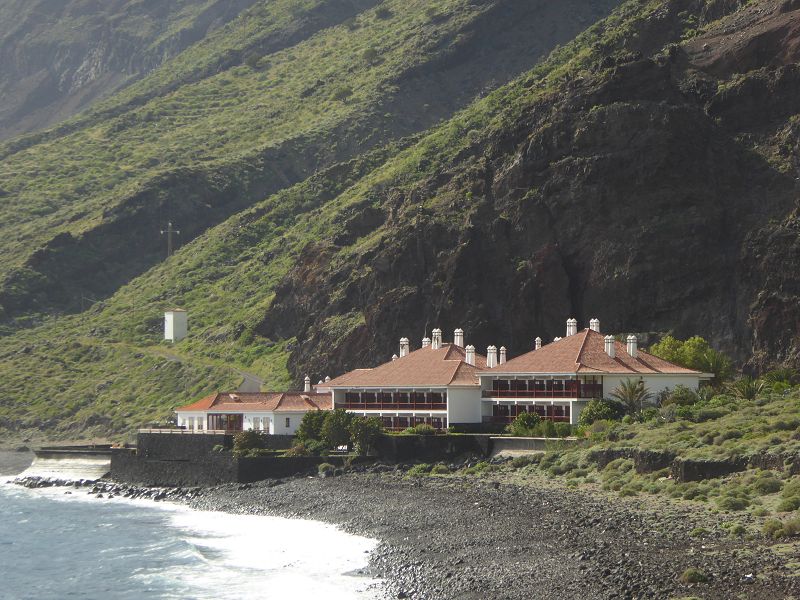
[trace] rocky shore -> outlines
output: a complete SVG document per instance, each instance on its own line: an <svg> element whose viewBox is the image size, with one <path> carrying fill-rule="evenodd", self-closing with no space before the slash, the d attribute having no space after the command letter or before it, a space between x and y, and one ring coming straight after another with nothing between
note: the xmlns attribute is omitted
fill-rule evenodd
<svg viewBox="0 0 800 600"><path fill-rule="evenodd" d="M776 544L758 534L758 520L746 514L715 514L695 505L684 505L650 499L610 499L599 493L576 491L546 480L518 485L500 475L409 478L404 470L380 464L333 477L305 477L208 488L174 489L149 489L110 482L82 482L74 484L101 498L124 497L183 502L197 509L314 519L333 523L348 531L382 540L370 560L371 573L385 579L389 598L444 599L636 599L640 598L769 599L796 597L800 592L794 556L788 555L786 545ZM708 582L688 584L679 579L688 568L700 569L708 578ZM732 537L727 526L735 521L749 530L745 537ZM19 482L34 487L54 482L32 480Z"/></svg>

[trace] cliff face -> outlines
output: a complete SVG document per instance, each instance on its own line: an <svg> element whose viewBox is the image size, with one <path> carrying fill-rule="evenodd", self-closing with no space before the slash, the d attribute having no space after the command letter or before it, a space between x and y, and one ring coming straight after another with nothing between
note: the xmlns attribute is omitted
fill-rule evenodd
<svg viewBox="0 0 800 600"><path fill-rule="evenodd" d="M182 244L248 206L325 168L402 137L418 133L535 65L548 51L612 9L617 0L570 0L571 13L565 16L550 3L518 0L454 1L402 7L384 2L385 16L378 18L374 0L349 0L345 2L320 1L287 7L266 2L244 12L237 20L156 71L64 126L13 141L0 149L3 204L0 208L0 249L8 259L0 268L0 320L11 330L47 314L80 311L84 295L101 300L164 258L164 245L157 234L168 219L179 225ZM124 71L135 62L151 67L146 56L163 56L168 37L138 53L108 52ZM216 1L201 12L208 17L219 9L227 17L236 12L234 3ZM90 68L99 87L116 77L114 68ZM85 68L77 66L70 76L59 75L59 81L78 81ZM113 32L108 39L123 45L126 37ZM149 19L157 20L159 15L142 7ZM185 9L197 10L198 3L187 2ZM77 49L64 56L79 56ZM67 100L53 99L61 107Z"/></svg>
<svg viewBox="0 0 800 600"><path fill-rule="evenodd" d="M295 333L300 341L289 362L294 374L335 372L387 359L402 334L417 341L434 327L466 329L470 344L508 346L511 355L531 349L533 338L563 335L562 325L570 315L584 323L598 315L606 331L672 331L679 336L699 334L743 362L756 352L756 367L783 360L798 364L797 278L792 267L798 257L796 205L797 193L797 37L800 9L796 2L759 2L711 26L685 43L661 45L677 39L678 15L693 3L669 2L661 13L639 24L639 41L591 66L590 74L564 83L561 89L524 111L521 118L477 140L467 152L429 177L387 190L357 218L345 222L342 240L311 246L282 283L261 328L268 336ZM324 324L348 320L358 323L345 334ZM362 236L369 239L354 252L349 245ZM363 322L352 319L353 312L363 313Z"/></svg>
<svg viewBox="0 0 800 600"><path fill-rule="evenodd" d="M257 0L213 0L202 2L185 0L163 3L132 3L125 0L111 0L100 3L89 3L76 0L54 3L43 0L2 0L0 9L0 140L46 127L73 115L144 75L235 17Z"/></svg>

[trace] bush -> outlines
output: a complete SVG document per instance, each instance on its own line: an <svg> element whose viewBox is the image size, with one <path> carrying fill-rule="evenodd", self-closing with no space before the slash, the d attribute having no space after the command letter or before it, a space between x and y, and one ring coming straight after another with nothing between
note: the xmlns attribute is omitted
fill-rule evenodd
<svg viewBox="0 0 800 600"><path fill-rule="evenodd" d="M745 526L740 523L736 522L732 523L728 529L729 536L734 537L742 537L746 532Z"/></svg>
<svg viewBox="0 0 800 600"><path fill-rule="evenodd" d="M311 453L307 446L304 442L296 442L290 449L285 452L285 456L290 457L310 456Z"/></svg>
<svg viewBox="0 0 800 600"><path fill-rule="evenodd" d="M767 471L760 473L753 484L753 488L761 495L771 494L779 492L783 486L782 482L773 475Z"/></svg>
<svg viewBox="0 0 800 600"><path fill-rule="evenodd" d="M436 429L430 425L422 423L412 427L410 427L404 430L403 433L413 435L436 435Z"/></svg>
<svg viewBox="0 0 800 600"><path fill-rule="evenodd" d="M551 438L556 436L556 430L555 425L552 420L547 419L542 422L539 427L540 432L543 437Z"/></svg>
<svg viewBox="0 0 800 600"><path fill-rule="evenodd" d="M776 508L777 512L789 512L800 509L800 497L796 496L785 498L780 501Z"/></svg>
<svg viewBox="0 0 800 600"><path fill-rule="evenodd" d="M329 463L321 463L318 467L318 473L320 476L327 477L334 475L335 471L335 466Z"/></svg>
<svg viewBox="0 0 800 600"><path fill-rule="evenodd" d="M662 401L662 406L674 405L681 406L688 406L693 405L698 402L699 398L698 394L694 391L687 387L682 385L677 385L674 390L671 390Z"/></svg>
<svg viewBox="0 0 800 600"><path fill-rule="evenodd" d="M687 568L681 575L679 579L681 583L688 584L708 582L708 577L702 570L695 568Z"/></svg>
<svg viewBox="0 0 800 600"><path fill-rule="evenodd" d="M741 511L751 505L750 499L745 496L739 495L725 495L717 498L716 503L720 510L733 511Z"/></svg>
<svg viewBox="0 0 800 600"><path fill-rule="evenodd" d="M322 439L322 429L328 411L315 410L306 412L301 421L295 434L296 439L301 441L310 440L318 440Z"/></svg>
<svg viewBox="0 0 800 600"><path fill-rule="evenodd" d="M410 468L406 475L409 477L421 477L429 474L432 468L429 464L425 463L421 463Z"/></svg>
<svg viewBox="0 0 800 600"><path fill-rule="evenodd" d="M235 456L246 456L250 450L264 448L265 444L265 440L263 436L259 431L253 430L244 430L234 435L233 446L233 452Z"/></svg>
<svg viewBox="0 0 800 600"><path fill-rule="evenodd" d="M586 426L590 425L597 421L611 421L621 419L624 413L624 408L619 402L607 399L594 399L589 401L587 405L580 411L579 424Z"/></svg>
<svg viewBox="0 0 800 600"><path fill-rule="evenodd" d="M212 452L220 453L225 451L225 450L224 446L220 444L213 445Z"/></svg>
<svg viewBox="0 0 800 600"><path fill-rule="evenodd" d="M368 63L374 63L378 59L379 55L378 51L375 48L371 47L365 50L362 54L363 60Z"/></svg>
<svg viewBox="0 0 800 600"><path fill-rule="evenodd" d="M343 101L353 95L353 90L351 86L345 85L340 85L335 88L332 93L331 97L335 100L339 101Z"/></svg>
<svg viewBox="0 0 800 600"><path fill-rule="evenodd" d="M511 466L515 469L520 469L534 464L538 464L542 457L542 454L535 454L533 455L528 455L518 456L512 459Z"/></svg>
<svg viewBox="0 0 800 600"><path fill-rule="evenodd" d="M335 409L337 410L327 412L320 432L321 438L329 448L336 448L342 446L346 446L349 451L351 442L350 427L354 416L342 409Z"/></svg>
<svg viewBox="0 0 800 600"><path fill-rule="evenodd" d="M562 438L566 438L572 434L572 426L568 423L555 423L555 432L558 437Z"/></svg>
<svg viewBox="0 0 800 600"><path fill-rule="evenodd" d="M508 432L515 436L524 437L535 435L535 429L539 426L541 419L539 415L535 413L524 412L526 413L520 413L508 427Z"/></svg>
<svg viewBox="0 0 800 600"><path fill-rule="evenodd" d="M356 416L352 421L349 428L351 439L355 446L357 452L362 455L366 455L374 446L375 442L384 430L381 421L378 417L370 417L368 418Z"/></svg>
<svg viewBox="0 0 800 600"><path fill-rule="evenodd" d="M448 466L440 463L433 466L430 472L432 474L439 475L448 474L451 472Z"/></svg>
<svg viewBox="0 0 800 600"><path fill-rule="evenodd" d="M765 522L761 531L767 536L775 539L787 537L794 537L800 535L800 518L790 519L791 520L782 521L775 519L770 519Z"/></svg>
<svg viewBox="0 0 800 600"><path fill-rule="evenodd" d="M392 13L390 9L386 7L380 6L382 7L377 8L375 14L378 19L384 20L388 19L392 17Z"/></svg>

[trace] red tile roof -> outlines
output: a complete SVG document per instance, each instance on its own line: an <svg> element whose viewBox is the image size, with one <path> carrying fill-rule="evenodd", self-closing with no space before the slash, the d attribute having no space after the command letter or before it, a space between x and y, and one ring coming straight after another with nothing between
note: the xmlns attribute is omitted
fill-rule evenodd
<svg viewBox="0 0 800 600"><path fill-rule="evenodd" d="M700 374L700 372L676 365L639 349L636 359L627 353L626 344L615 340L615 358L611 358L605 351L604 335L589 328L576 334L566 337L508 361L492 370L499 373L527 373L642 374Z"/></svg>
<svg viewBox="0 0 800 600"><path fill-rule="evenodd" d="M332 410L332 404L331 393L303 392L260 392L256 393L234 392L212 394L194 403L175 409L182 412L212 411L229 412L258 412L262 411L275 412L304 412L312 410Z"/></svg>
<svg viewBox="0 0 800 600"><path fill-rule="evenodd" d="M486 368L486 358L476 353L475 360L476 366L465 363L465 348L447 343L436 349L429 347L418 349L405 356L370 369L357 369L344 374L324 384L325 387L425 387L455 385L478 386L477 374Z"/></svg>

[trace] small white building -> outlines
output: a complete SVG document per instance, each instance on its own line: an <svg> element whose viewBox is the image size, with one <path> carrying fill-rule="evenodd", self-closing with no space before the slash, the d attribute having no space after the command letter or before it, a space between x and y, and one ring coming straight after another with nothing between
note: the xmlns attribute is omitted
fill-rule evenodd
<svg viewBox="0 0 800 600"><path fill-rule="evenodd" d="M375 416L381 419L386 429L399 430L419 424L428 424L437 429L446 429L450 424L481 423L480 390L478 376L486 367L486 357L476 354L473 346L463 347L464 335L461 329L454 331L454 343L442 343L442 331L434 328L431 338L424 338L419 350L411 351L408 338L400 339L399 356L395 355L390 361L371 369L356 369L318 386L318 390L331 390L335 407L364 416Z"/></svg>
<svg viewBox="0 0 800 600"><path fill-rule="evenodd" d="M506 362L490 370L480 372L481 411L484 422L509 423L521 412L535 412L545 419L577 424L581 410L591 399L608 397L625 379L641 380L652 394L681 385L697 390L701 381L712 379L713 374L703 373L679 366L640 350L635 336L628 335L624 344L612 336L600 334L600 320L592 319L588 328L578 333L576 319L569 319L567 323L566 336Z"/></svg>
<svg viewBox="0 0 800 600"><path fill-rule="evenodd" d="M212 394L192 404L176 409L178 425L192 431L217 431L236 432L246 430L264 431L270 434L293 435L305 414L310 411L325 410L332 410L331 393L308 392L261 392L255 393L233 392Z"/></svg>
<svg viewBox="0 0 800 600"><path fill-rule="evenodd" d="M187 312L182 309L174 309L164 312L164 339L173 342L177 342L183 339L187 336L188 328L188 323Z"/></svg>

